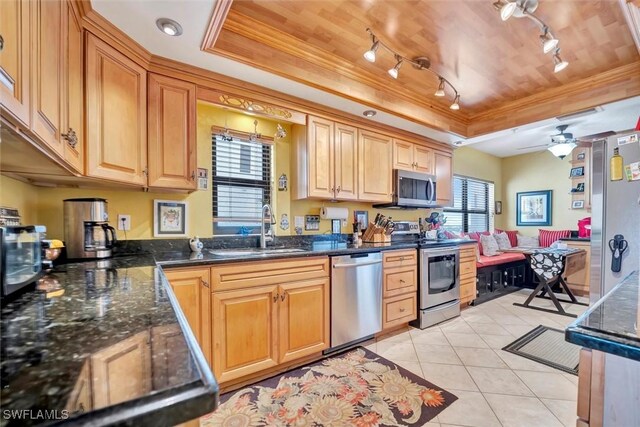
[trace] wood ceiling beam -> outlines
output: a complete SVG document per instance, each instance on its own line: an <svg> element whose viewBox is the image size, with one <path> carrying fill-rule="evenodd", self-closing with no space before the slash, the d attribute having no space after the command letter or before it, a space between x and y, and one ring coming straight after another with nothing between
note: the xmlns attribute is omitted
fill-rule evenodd
<svg viewBox="0 0 640 427"><path fill-rule="evenodd" d="M224 23L227 18L230 9L233 3L233 0L216 0L212 13L209 24L201 45L201 50L205 51L213 48L223 27Z"/></svg>
<svg viewBox="0 0 640 427"><path fill-rule="evenodd" d="M561 115L575 112L616 101L640 95L640 61L622 66L591 77L576 81L507 103L499 107L471 116L468 128L468 137L473 137L527 124Z"/></svg>

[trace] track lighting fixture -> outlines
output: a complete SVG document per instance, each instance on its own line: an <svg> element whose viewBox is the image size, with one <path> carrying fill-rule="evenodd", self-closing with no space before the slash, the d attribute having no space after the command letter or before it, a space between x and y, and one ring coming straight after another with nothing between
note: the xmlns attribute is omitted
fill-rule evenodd
<svg viewBox="0 0 640 427"><path fill-rule="evenodd" d="M371 47L372 48L363 54L364 58L369 62L374 63L376 59L376 51L377 51L379 47L379 43L374 37L374 41Z"/></svg>
<svg viewBox="0 0 640 427"><path fill-rule="evenodd" d="M560 55L559 54L559 49L556 49L556 50L553 56L554 66L554 72L557 73L563 70L568 66L568 62L561 59Z"/></svg>
<svg viewBox="0 0 640 427"><path fill-rule="evenodd" d="M512 16L519 18L527 17L536 23L540 28L543 34L539 36L545 54L555 52L553 56L554 68L554 72L559 72L568 66L568 62L561 60L558 54L558 50L559 40L553 34L550 28L539 18L534 13L539 5L539 0L498 0L493 3L494 8L500 12L501 18L504 22Z"/></svg>
<svg viewBox="0 0 640 427"><path fill-rule="evenodd" d="M450 109L455 110L459 110L460 108L459 103L460 95L456 95L454 101L452 105L451 103Z"/></svg>
<svg viewBox="0 0 640 427"><path fill-rule="evenodd" d="M387 71L392 78L397 79L400 67L401 67L403 58L398 55L394 55L397 62L395 66Z"/></svg>
<svg viewBox="0 0 640 427"><path fill-rule="evenodd" d="M440 79L439 85L437 90L434 94L434 96L440 97L444 97L445 96L444 87L444 83L445 85L444 79L440 78L439 81Z"/></svg>
<svg viewBox="0 0 640 427"><path fill-rule="evenodd" d="M399 54L381 41L368 27L366 30L371 37L371 48L363 54L364 59L373 63L376 59L376 54L380 47L393 55L396 62L394 66L388 70L388 74L394 79L398 79L399 71L403 63L408 63L412 65L414 69L422 71L427 71L437 76L439 80L438 88L433 95L439 97L445 97L445 85L449 86L453 92L454 96L454 103L449 107L453 110L460 110L459 101L460 97L458 92L452 84L445 78L430 68L431 64L430 60L425 56L416 57L410 59Z"/></svg>

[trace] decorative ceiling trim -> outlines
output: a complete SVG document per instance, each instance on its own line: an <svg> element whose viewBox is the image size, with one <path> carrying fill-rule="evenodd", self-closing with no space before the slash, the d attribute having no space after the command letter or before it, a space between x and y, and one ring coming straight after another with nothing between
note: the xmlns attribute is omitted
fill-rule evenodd
<svg viewBox="0 0 640 427"><path fill-rule="evenodd" d="M382 76L369 71L356 69L353 63L327 51L313 46L285 32L267 25L262 22L235 11L231 9L224 24L223 29L278 50L278 51L306 61L318 67L338 73L343 76L373 88L388 88L390 82L386 75ZM424 101L425 98L399 86L387 91L395 96L402 98L412 103L423 107L449 119L464 123L467 115L463 112L452 112L447 106L436 103L429 103ZM229 57L236 60L242 60L244 63L282 75L275 67L266 67L252 62L231 52L226 51L213 47L206 47L204 51ZM308 79L297 79L307 84L316 85ZM323 90L332 89L323 87Z"/></svg>
<svg viewBox="0 0 640 427"><path fill-rule="evenodd" d="M640 54L640 1L626 0L619 0L620 5L624 16L628 26L637 49Z"/></svg>
<svg viewBox="0 0 640 427"><path fill-rule="evenodd" d="M526 124L545 119L640 95L640 60L636 62L619 67L591 77L569 83L559 87L549 89L515 101L509 102L491 110L471 116L467 132L468 138Z"/></svg>
<svg viewBox="0 0 640 427"><path fill-rule="evenodd" d="M234 0L216 0L216 2L212 12L211 18L201 46L201 50L206 51L214 47Z"/></svg>

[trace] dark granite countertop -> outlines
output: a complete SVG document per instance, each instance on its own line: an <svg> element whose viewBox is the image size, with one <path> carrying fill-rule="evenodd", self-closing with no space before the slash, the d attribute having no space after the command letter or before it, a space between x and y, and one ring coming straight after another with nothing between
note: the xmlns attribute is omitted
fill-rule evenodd
<svg viewBox="0 0 640 427"><path fill-rule="evenodd" d="M227 249L204 249L200 254L186 253L177 245L168 251L158 244L153 253L119 256L106 260L68 263L57 266L47 277L58 282L63 293L54 295L38 291L26 293L2 308L1 355L1 405L3 410L31 410L30 416L35 418L37 410L56 411L56 420L34 418L27 420L0 418L0 426L54 424L77 425L174 425L213 411L217 404L218 386L162 271L162 267L173 267L295 257L328 256L399 249L417 248L415 241L395 241L389 244L363 244L358 246L324 240L278 248L277 252L243 248ZM116 376L112 389L126 390L126 395L111 395L104 379L95 374L106 365L116 350L138 343L149 356L146 362L134 360L142 369L141 375ZM98 382L85 412L74 411L71 405L83 380ZM476 243L466 240L433 241L429 246L446 246Z"/></svg>
<svg viewBox="0 0 640 427"><path fill-rule="evenodd" d="M608 293L597 303L570 325L565 332L565 338L568 342L635 360L640 361L640 277L638 271L630 274Z"/></svg>

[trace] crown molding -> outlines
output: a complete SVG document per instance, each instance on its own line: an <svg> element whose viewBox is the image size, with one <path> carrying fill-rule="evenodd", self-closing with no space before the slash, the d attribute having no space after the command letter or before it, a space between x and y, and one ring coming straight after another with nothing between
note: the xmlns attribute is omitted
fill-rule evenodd
<svg viewBox="0 0 640 427"><path fill-rule="evenodd" d="M619 0L619 3L628 26L637 49L640 54L640 0Z"/></svg>
<svg viewBox="0 0 640 427"><path fill-rule="evenodd" d="M215 6L214 6L208 27L201 46L201 50L206 51L213 48L217 40L234 0L216 0Z"/></svg>

